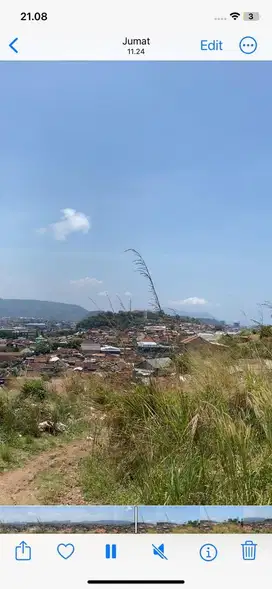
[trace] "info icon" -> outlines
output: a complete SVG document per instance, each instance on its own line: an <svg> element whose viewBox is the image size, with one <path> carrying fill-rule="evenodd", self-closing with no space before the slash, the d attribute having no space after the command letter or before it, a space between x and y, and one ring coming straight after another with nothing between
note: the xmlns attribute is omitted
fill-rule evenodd
<svg viewBox="0 0 272 589"><path fill-rule="evenodd" d="M215 560L218 554L218 550L217 549L213 544L208 543L203 545L202 545L200 549L200 555L201 559L207 562L211 562L211 561Z"/></svg>

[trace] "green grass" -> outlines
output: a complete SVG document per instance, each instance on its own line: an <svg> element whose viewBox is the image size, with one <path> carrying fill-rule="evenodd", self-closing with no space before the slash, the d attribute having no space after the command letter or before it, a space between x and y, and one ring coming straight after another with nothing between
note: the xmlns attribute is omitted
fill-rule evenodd
<svg viewBox="0 0 272 589"><path fill-rule="evenodd" d="M156 381L149 386L121 385L109 380L102 381L91 376L86 382L79 378L67 380L64 394L58 394L50 385L44 398L37 384L38 397L18 394L0 396L0 470L7 470L22 463L30 456L69 440L91 435L94 439L89 455L78 463L76 479L69 473L59 476L54 471L42 474L39 479L42 500L49 502L60 495L62 482L69 497L69 483L78 485L86 502L108 504L147 504L172 505L183 504L244 505L248 504L263 505L272 503L272 375L259 358L255 358L258 371L243 364L242 373L232 370L234 361L225 354L202 358L195 356L190 357L189 375L184 383L176 379L173 386L164 381L162 386ZM55 436L38 433L37 423L46 419L63 422L66 426L66 433ZM99 435L103 428L103 440Z"/></svg>
<svg viewBox="0 0 272 589"><path fill-rule="evenodd" d="M152 385L148 387L139 386L132 389L108 392L103 399L103 408L107 415L107 423L110 433L106 452L108 468L112 482L110 496L113 497L113 487L119 492L120 487L129 492L134 500L142 504L256 504L260 505L272 503L272 386L270 374L264 368L258 375L245 368L243 373L230 373L230 365L225 357L209 361L197 358L192 361L190 385L178 383L174 389ZM85 493L91 497L94 489L85 476ZM108 491L102 493L104 503L108 495ZM92 472L92 464L87 464L86 469ZM103 471L101 482L107 477Z"/></svg>
<svg viewBox="0 0 272 589"><path fill-rule="evenodd" d="M2 443L0 446L0 465L1 463L1 462L5 464L5 463L8 464L12 463L13 459L13 457L12 450L8 444Z"/></svg>
<svg viewBox="0 0 272 589"><path fill-rule="evenodd" d="M52 471L42 474L37 478L36 483L40 490L40 497L42 505L53 505L62 503L61 499L63 495L65 482L65 478L62 473Z"/></svg>
<svg viewBox="0 0 272 589"><path fill-rule="evenodd" d="M81 484L84 498L87 503L115 505L124 505L137 504L137 492L129 481L125 481L119 477L115 462L110 459L106 452L101 452L97 451L82 461L81 474Z"/></svg>
<svg viewBox="0 0 272 589"><path fill-rule="evenodd" d="M91 397L89 390L85 390L83 383L76 379L66 379L66 389L65 394L60 394L49 384L43 389L44 383L24 383L20 391L1 391L0 396L0 473L5 471L22 466L27 459L61 444L85 436L90 432L95 435L96 423L90 423L91 419L90 409ZM65 426L65 431L56 435L47 434L39 432L39 422L48 421L55 423L62 422Z"/></svg>

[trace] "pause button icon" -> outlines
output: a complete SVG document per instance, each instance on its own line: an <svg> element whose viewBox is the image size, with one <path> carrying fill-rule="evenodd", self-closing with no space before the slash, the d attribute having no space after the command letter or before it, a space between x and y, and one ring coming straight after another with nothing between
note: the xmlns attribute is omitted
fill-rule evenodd
<svg viewBox="0 0 272 589"><path fill-rule="evenodd" d="M117 555L117 545L115 544L106 544L105 547L105 555L106 559L116 559Z"/></svg>

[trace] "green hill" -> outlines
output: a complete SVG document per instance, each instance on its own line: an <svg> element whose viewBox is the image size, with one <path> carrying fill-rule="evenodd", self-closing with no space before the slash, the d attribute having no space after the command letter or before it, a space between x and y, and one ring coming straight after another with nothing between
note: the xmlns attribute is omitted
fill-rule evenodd
<svg viewBox="0 0 272 589"><path fill-rule="evenodd" d="M22 299L0 299L0 317L6 317L15 318L22 317L32 319L38 319L58 321L67 321L76 322L80 321L87 316L90 312L78 305L55 302L34 300Z"/></svg>
<svg viewBox="0 0 272 589"><path fill-rule="evenodd" d="M132 311L120 311L116 313L110 312L112 311L102 312L90 313L81 320L78 324L78 328L89 329L94 328L113 327L120 330L132 327L137 327L141 328L145 326L147 321L150 324L161 324L167 322L173 323L177 320L173 315L169 315L165 313L162 314L157 312L140 310L136 310ZM197 319L190 319L193 323L199 324L201 322ZM180 317L180 322L184 321L189 319Z"/></svg>

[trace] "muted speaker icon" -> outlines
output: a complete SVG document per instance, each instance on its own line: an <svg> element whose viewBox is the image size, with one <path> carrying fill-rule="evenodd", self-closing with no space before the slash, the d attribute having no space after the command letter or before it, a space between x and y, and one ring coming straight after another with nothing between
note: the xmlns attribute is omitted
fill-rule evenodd
<svg viewBox="0 0 272 589"><path fill-rule="evenodd" d="M153 554L159 556L161 559L168 560L168 559L164 553L164 544L162 544L159 546L158 547L153 544L152 543L153 550Z"/></svg>

